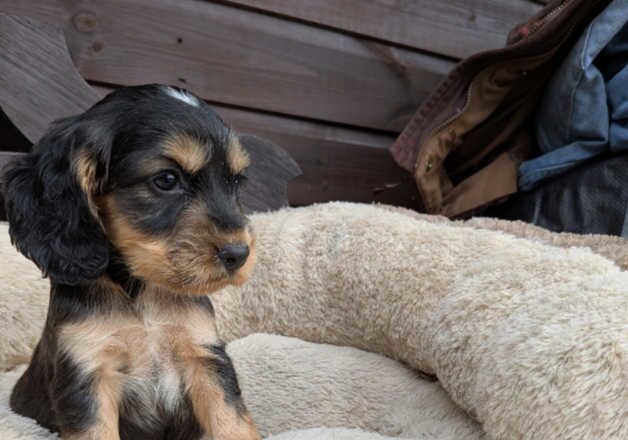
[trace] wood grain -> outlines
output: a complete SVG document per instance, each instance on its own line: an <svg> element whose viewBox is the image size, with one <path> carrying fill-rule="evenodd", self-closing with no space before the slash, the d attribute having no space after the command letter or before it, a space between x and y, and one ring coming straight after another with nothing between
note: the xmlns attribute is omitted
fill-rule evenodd
<svg viewBox="0 0 628 440"><path fill-rule="evenodd" d="M204 1L146 0L83 0L68 2L45 0L34 2L11 0L0 0L0 10L34 17L63 26L72 57L81 74L88 80L120 85L128 85L154 82L180 85L211 101L320 120L399 132L421 101L453 66L453 62L415 52L256 12Z"/></svg>
<svg viewBox="0 0 628 440"><path fill-rule="evenodd" d="M45 25L29 18L0 14L0 92L0 105L7 116L32 143L38 140L47 126L56 118L82 112L99 99L99 95L88 86L73 66L61 31L53 26Z"/></svg>
<svg viewBox="0 0 628 440"><path fill-rule="evenodd" d="M68 54L63 36L59 30L49 25L44 25L34 19L1 14L0 19L0 48L3 52L0 62L0 105L11 122L34 143L40 138L52 120L83 112L94 104L110 90L96 89L87 84L76 71ZM301 171L287 153L271 143L254 140L250 143L252 186L252 191L243 191L241 199L243 205L251 210L268 210L287 205L287 183ZM2 161L16 156L10 153L2 153Z"/></svg>
<svg viewBox="0 0 628 440"><path fill-rule="evenodd" d="M376 201L412 207L417 207L416 188L410 176L395 164L387 149L394 139L393 134L382 134L351 128L214 104L217 110L240 132L254 134L282 146L294 157L303 170L303 175L291 182L288 192L291 205L299 205L336 200L367 202ZM7 70L7 83L11 86L0 91L0 106L4 106L3 99L9 98L16 104L21 116L12 120L18 127L27 126L31 141L36 141L51 120L82 111L112 89L108 87L90 87L75 73L63 45L63 36L52 28L46 29L43 35L36 34L45 28L30 20L18 19L18 24L28 29L13 33L0 26L0 34L27 35L32 32L39 36L28 39L11 42L11 50L21 50L16 64L20 67ZM257 205L264 195L252 187L257 194L251 194L253 209L262 209ZM268 188L268 194L277 194L277 185ZM19 84L30 84L30 90L23 90ZM42 8L38 10L45 15L51 13ZM20 99L25 94L34 99ZM84 98L76 100L77 93ZM288 174L294 170L287 167Z"/></svg>
<svg viewBox="0 0 628 440"><path fill-rule="evenodd" d="M410 174L401 169L394 161L388 150L395 136L366 132L362 130L331 126L321 123L301 120L214 105L215 109L237 130L244 133L250 133L272 141L288 151L298 164L302 171L302 175L294 179L288 186L288 193L290 204L296 206L307 205L313 203L340 200L369 203L373 201L415 208L418 208L418 196L415 184Z"/></svg>
<svg viewBox="0 0 628 440"><path fill-rule="evenodd" d="M524 0L448 0L444 1L424 0L403 1L379 0L226 0L227 2L331 27L378 39L457 58L465 58L476 52L501 47L505 44L506 36L515 24L536 13L541 8L537 4Z"/></svg>

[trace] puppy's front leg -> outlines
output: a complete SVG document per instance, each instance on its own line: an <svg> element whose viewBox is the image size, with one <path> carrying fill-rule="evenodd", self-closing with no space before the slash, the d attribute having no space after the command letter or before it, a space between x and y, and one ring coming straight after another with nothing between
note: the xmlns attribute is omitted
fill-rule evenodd
<svg viewBox="0 0 628 440"><path fill-rule="evenodd" d="M58 346L60 350L55 365L53 383L53 407L57 417L61 437L65 440L120 440L119 427L119 406L122 392L123 376L122 372L128 364L128 356L119 339L111 328L112 324L92 319L87 319L80 322L64 325L59 332Z"/></svg>
<svg viewBox="0 0 628 440"><path fill-rule="evenodd" d="M245 405L242 398L235 371L230 359L226 353L223 345L213 345L204 347L207 352L203 359L191 367L188 379L189 383L189 393L196 418L205 431L214 440L257 440L261 438Z"/></svg>
<svg viewBox="0 0 628 440"><path fill-rule="evenodd" d="M62 439L67 440L120 440L119 431L119 417L118 408L120 389L120 384L116 377L110 377L101 370L89 373L81 370L81 367L68 358L64 358L56 364L54 387L52 394Z"/></svg>

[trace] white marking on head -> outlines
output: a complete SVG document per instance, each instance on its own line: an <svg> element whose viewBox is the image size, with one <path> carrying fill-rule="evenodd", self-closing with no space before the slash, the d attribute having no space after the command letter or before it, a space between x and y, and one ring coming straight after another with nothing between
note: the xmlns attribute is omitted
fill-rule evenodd
<svg viewBox="0 0 628 440"><path fill-rule="evenodd" d="M199 103L198 99L194 96L182 90L178 90L171 87L165 87L165 93L174 98L193 106L198 107Z"/></svg>

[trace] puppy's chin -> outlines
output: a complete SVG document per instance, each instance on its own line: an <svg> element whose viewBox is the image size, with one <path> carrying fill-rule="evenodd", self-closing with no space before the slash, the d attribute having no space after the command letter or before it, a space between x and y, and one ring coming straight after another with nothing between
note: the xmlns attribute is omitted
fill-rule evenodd
<svg viewBox="0 0 628 440"><path fill-rule="evenodd" d="M210 273L206 278L199 277L193 279L188 282L178 284L167 281L165 287L174 294L188 296L201 296L214 293L228 286L239 286L245 283L250 277L256 264L256 257L255 246L251 246L249 255L245 264L238 270L232 274L229 274L221 268L217 268Z"/></svg>
<svg viewBox="0 0 628 440"><path fill-rule="evenodd" d="M233 276L226 276L221 279L206 280L206 281L199 280L194 282L178 285L170 283L164 287L166 288L175 295L190 296L202 296L212 294L228 286L238 286L244 284L249 278L238 274L234 274Z"/></svg>
<svg viewBox="0 0 628 440"><path fill-rule="evenodd" d="M192 296L204 296L218 291L231 284L228 278L220 280L214 280L195 283L191 283L181 286L168 286L175 295Z"/></svg>

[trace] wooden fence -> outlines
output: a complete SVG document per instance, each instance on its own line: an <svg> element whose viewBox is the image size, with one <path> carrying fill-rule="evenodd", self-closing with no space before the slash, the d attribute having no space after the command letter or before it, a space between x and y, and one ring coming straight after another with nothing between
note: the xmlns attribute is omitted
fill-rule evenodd
<svg viewBox="0 0 628 440"><path fill-rule="evenodd" d="M502 46L511 27L541 9L540 3L527 0L239 0L208 1L190 0L0 0L0 12L28 16L63 28L71 57L82 76L95 86L106 89L127 85L157 82L184 86L209 101L236 129L270 139L290 152L304 171L289 187L290 203L298 205L330 200L377 201L416 207L416 193L411 178L392 161L387 149L419 104L459 59L478 51ZM28 143L0 117L0 150L26 150Z"/></svg>

